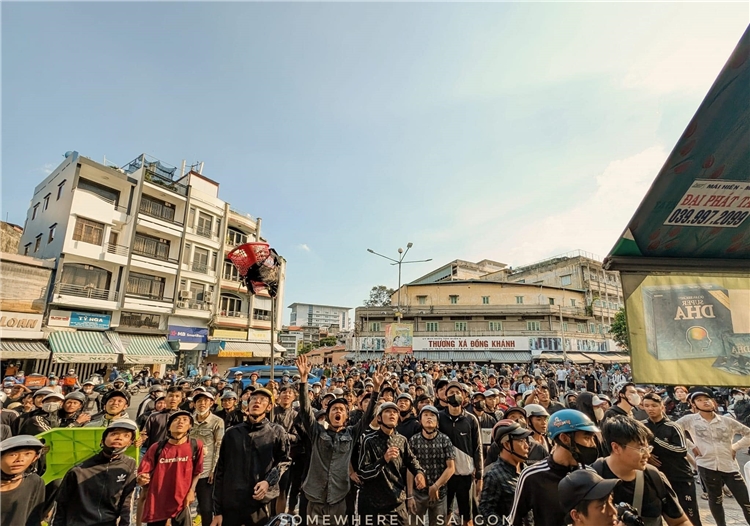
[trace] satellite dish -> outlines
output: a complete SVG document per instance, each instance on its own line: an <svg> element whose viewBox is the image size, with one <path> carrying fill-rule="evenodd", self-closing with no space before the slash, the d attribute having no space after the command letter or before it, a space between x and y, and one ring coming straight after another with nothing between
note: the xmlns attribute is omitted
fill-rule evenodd
<svg viewBox="0 0 750 526"><path fill-rule="evenodd" d="M73 154L75 152L71 151L67 151L64 155L65 158L67 158Z"/></svg>

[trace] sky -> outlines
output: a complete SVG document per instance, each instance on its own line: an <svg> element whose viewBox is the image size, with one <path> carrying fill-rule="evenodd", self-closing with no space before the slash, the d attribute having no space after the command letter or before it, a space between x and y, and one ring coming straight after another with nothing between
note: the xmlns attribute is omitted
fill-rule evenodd
<svg viewBox="0 0 750 526"><path fill-rule="evenodd" d="M366 249L397 257L397 248L413 243L408 259L432 258L433 262L403 266L404 284L455 259L474 261L490 259L516 266L579 249L604 257L609 252L749 23L747 3L117 3L2 3L2 219L23 225L34 187L73 150L93 159L123 165L144 152L170 164L205 162L203 174L220 183L220 198L262 220L263 234L288 262L285 301L357 307L375 285L397 286L397 269Z"/></svg>

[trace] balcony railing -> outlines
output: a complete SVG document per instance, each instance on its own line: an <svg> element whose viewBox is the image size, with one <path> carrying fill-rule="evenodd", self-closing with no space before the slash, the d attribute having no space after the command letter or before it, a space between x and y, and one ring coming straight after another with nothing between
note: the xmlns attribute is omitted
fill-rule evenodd
<svg viewBox="0 0 750 526"><path fill-rule="evenodd" d="M248 236L243 234L239 234L235 232L230 231L227 233L226 242L225 240L226 245L233 247L238 246L244 244L248 242Z"/></svg>
<svg viewBox="0 0 750 526"><path fill-rule="evenodd" d="M132 250L133 254L157 260L174 264L178 264L179 260L165 256L155 253L151 253L147 251L134 248Z"/></svg>
<svg viewBox="0 0 750 526"><path fill-rule="evenodd" d="M156 172L150 166L152 165L147 165L145 172L145 181L146 181L159 186L167 190L182 196L187 196L187 186L181 183L176 182L161 174Z"/></svg>
<svg viewBox="0 0 750 526"><path fill-rule="evenodd" d="M220 311L219 315L222 316L227 317L242 318L246 319L248 318L247 314L240 311L233 311L223 310L225 311Z"/></svg>
<svg viewBox="0 0 750 526"><path fill-rule="evenodd" d="M170 214L166 214L162 211L165 209L157 203L151 202L153 201L141 200L139 207L139 212L154 218L182 227L184 224L174 219L174 213ZM167 210L173 210L172 208Z"/></svg>
<svg viewBox="0 0 750 526"><path fill-rule="evenodd" d="M271 316L269 315L255 315L254 313L253 318L254 320L263 321L271 321Z"/></svg>
<svg viewBox="0 0 750 526"><path fill-rule="evenodd" d="M215 235L210 227L197 226L195 229L195 234L204 237L211 239L216 239L217 236Z"/></svg>
<svg viewBox="0 0 750 526"><path fill-rule="evenodd" d="M207 274L210 267L206 264L195 261L191 264L191 271Z"/></svg>
<svg viewBox="0 0 750 526"><path fill-rule="evenodd" d="M105 289L101 289L90 286L84 286L61 283L56 283L54 290L54 295L66 295L108 301L117 301L118 295L117 291L112 291Z"/></svg>
<svg viewBox="0 0 750 526"><path fill-rule="evenodd" d="M177 303L177 307L182 309L186 309L201 310L206 311L210 310L210 304L204 301L198 300L179 300Z"/></svg>
<svg viewBox="0 0 750 526"><path fill-rule="evenodd" d="M149 294L135 293L126 292L125 295L126 298L138 298L161 302L170 303L174 303L174 298L166 297L162 295Z"/></svg>
<svg viewBox="0 0 750 526"><path fill-rule="evenodd" d="M111 243L107 243L107 251L108 253L127 257L128 253L128 247Z"/></svg>

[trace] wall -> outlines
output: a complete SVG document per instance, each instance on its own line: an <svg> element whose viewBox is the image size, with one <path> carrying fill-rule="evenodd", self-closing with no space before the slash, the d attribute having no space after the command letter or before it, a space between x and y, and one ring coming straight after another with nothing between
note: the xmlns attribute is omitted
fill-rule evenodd
<svg viewBox="0 0 750 526"><path fill-rule="evenodd" d="M459 282L446 282L437 284L413 286L403 286L401 293L401 302L403 306L409 306L415 309L433 306L483 306L482 300L483 296L489 296L489 306L496 305L517 305L516 295L523 297L523 305L549 305L549 298L554 299L554 306L571 307L571 299L576 300L576 307L583 308L585 296L582 292L508 283L482 282L463 283ZM458 303L454 305L450 303L450 295L459 295ZM396 306L398 291L392 297L392 304ZM426 296L424 305L419 303L418 296Z"/></svg>
<svg viewBox="0 0 750 526"><path fill-rule="evenodd" d="M46 302L46 296L52 273L53 261L44 262L28 257L12 254L0 254L0 310L27 313L43 313Z"/></svg>
<svg viewBox="0 0 750 526"><path fill-rule="evenodd" d="M17 254L19 245L23 232L23 228L17 225L10 223L8 223L4 222L0 222L0 252Z"/></svg>

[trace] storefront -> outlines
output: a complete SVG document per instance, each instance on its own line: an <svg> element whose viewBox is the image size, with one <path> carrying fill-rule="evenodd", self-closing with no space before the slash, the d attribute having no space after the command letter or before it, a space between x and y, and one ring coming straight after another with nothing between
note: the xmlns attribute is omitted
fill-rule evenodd
<svg viewBox="0 0 750 526"><path fill-rule="evenodd" d="M42 314L0 311L0 357L1 362L0 367L3 374L8 370L10 365L14 365L16 370L29 374L36 371L36 361L49 361L51 352L46 343L42 329Z"/></svg>
<svg viewBox="0 0 750 526"><path fill-rule="evenodd" d="M178 358L176 365L176 369L183 372L186 376L191 376L195 375L202 360L207 355L208 328L204 327L191 325L191 320L170 318L170 324L168 328L168 339L173 348L177 353Z"/></svg>
<svg viewBox="0 0 750 526"><path fill-rule="evenodd" d="M216 364L220 375L224 374L229 368L242 365L269 364L271 359L271 343L270 330L266 331L250 329L249 331L215 329L210 339L208 355L204 360L204 364L209 363ZM280 360L287 350L277 342L274 346L275 357Z"/></svg>

